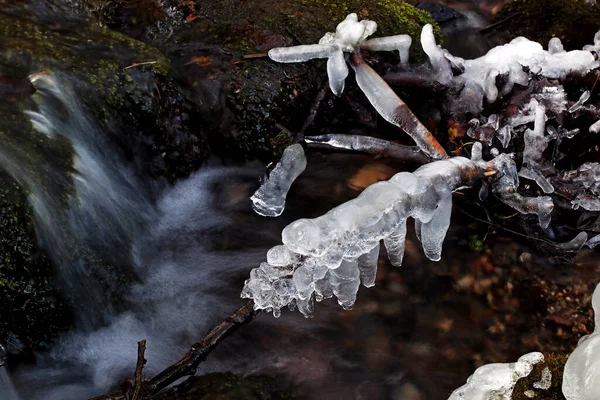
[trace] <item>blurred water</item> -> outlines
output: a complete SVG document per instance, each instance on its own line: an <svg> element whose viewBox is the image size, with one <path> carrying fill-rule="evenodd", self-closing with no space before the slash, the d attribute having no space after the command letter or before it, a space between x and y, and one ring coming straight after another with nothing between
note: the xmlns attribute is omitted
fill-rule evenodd
<svg viewBox="0 0 600 400"><path fill-rule="evenodd" d="M19 400L19 396L11 380L5 367L0 367L0 394L3 400Z"/></svg>

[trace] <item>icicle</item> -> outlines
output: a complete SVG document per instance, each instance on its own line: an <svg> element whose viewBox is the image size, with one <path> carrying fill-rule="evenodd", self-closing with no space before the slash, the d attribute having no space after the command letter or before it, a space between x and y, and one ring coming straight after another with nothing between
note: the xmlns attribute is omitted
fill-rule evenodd
<svg viewBox="0 0 600 400"><path fill-rule="evenodd" d="M571 113L577 111L582 108L583 104L588 101L591 95L589 90L585 90L582 94L576 103L575 103L569 108L568 112Z"/></svg>
<svg viewBox="0 0 600 400"><path fill-rule="evenodd" d="M419 148L429 156L435 159L447 158L446 152L424 125L420 122L407 106L386 83L362 58L358 52L354 52L351 58L351 64L355 72L357 84L365 94L369 101L380 115L387 121L399 127L412 137Z"/></svg>
<svg viewBox="0 0 600 400"><path fill-rule="evenodd" d="M547 147L548 143L544 135L545 129L545 108L538 104L535 108L535 116L534 131L528 129L525 133L524 137L525 143L525 147L523 153L523 166L519 172L519 176L535 181L545 193L553 193L554 189L548 180L539 172L542 159L542 154Z"/></svg>
<svg viewBox="0 0 600 400"><path fill-rule="evenodd" d="M399 50L400 60L403 65L408 64L409 54L409 50L412 43L412 38L408 35L397 35L393 36L379 38L375 38L367 40L360 45L360 48L371 51L388 51Z"/></svg>
<svg viewBox="0 0 600 400"><path fill-rule="evenodd" d="M303 148L300 144L293 144L285 149L281 160L271 172L266 180L251 198L254 211L259 214L264 216L275 217L281 215L285 207L285 201L289 190L292 184L299 175L303 172L306 167L306 159Z"/></svg>

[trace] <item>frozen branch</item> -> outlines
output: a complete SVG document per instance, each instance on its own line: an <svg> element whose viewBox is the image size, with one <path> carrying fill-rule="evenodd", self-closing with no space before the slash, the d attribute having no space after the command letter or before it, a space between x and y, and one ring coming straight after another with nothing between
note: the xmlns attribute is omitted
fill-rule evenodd
<svg viewBox="0 0 600 400"><path fill-rule="evenodd" d="M483 161L456 157L423 165L413 173L403 172L397 174L389 180L376 183L368 187L356 198L337 207L320 217L312 219L300 219L287 226L282 233L283 245L273 247L267 254L267 261L251 271L250 278L246 281L242 296L254 300L255 308L270 311L278 317L283 306L296 307L305 315L311 315L313 307L313 298L319 300L336 296L340 305L348 309L354 304L360 282L367 286L373 286L379 251L379 244L382 239L392 263L399 266L403 259L407 217L413 217L426 256L435 262L441 258L442 246L449 225L452 206L452 191L465 186L471 186L483 178L488 164Z"/></svg>
<svg viewBox="0 0 600 400"><path fill-rule="evenodd" d="M425 164L432 160L415 146L407 146L394 143L389 141L367 136L338 134L327 134L329 135L311 136L304 139L309 147L328 147L338 149L358 151L373 155L387 157L403 162L410 162L418 164Z"/></svg>
<svg viewBox="0 0 600 400"><path fill-rule="evenodd" d="M359 87L365 94L370 102L379 114L387 121L399 127L409 135L415 142L419 148L429 156L435 159L442 159L448 157L444 149L435 138L410 110L407 106L387 84L364 60L357 49L352 55L351 63L356 75L356 80Z"/></svg>

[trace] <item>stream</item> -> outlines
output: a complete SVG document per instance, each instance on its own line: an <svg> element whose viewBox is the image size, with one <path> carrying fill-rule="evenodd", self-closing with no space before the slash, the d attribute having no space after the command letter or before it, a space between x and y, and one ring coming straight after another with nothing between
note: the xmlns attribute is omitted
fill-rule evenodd
<svg viewBox="0 0 600 400"><path fill-rule="evenodd" d="M249 199L266 167L258 161L242 162L211 155L200 169L172 184L165 178L154 179L145 173L146 162L124 151L118 140L121 111L105 103L99 88L71 69L57 64L44 69L44 62L24 61L37 76L31 80L34 94L3 93L4 109L18 115L23 126L0 120L0 168L26 189L27 200L33 211L37 242L58 269L55 285L65 292L74 309L73 327L36 355L0 368L0 398L4 400L57 400L82 399L103 394L134 374L138 340L147 340L145 376L149 378L177 360L209 329L242 304L239 294L249 271L265 259L267 249L279 243L282 228L299 217L314 217L357 195L365 187L407 167L398 163L359 154L309 153L307 169L290 190L286 212L275 220L254 215ZM600 271L592 251L582 251L576 264L565 264L501 232L492 233L482 246L473 246L473 227L458 201L441 262L426 261L413 231L409 229L404 267L397 269L380 256L376 287L360 289L354 311L344 311L331 300L317 305L314 318L306 319L297 312L284 311L279 319L264 314L223 342L200 367L198 375L218 371L279 376L294 385L298 398L426 400L446 398L452 390L461 385L477 366L490 362L507 362L530 350L563 350L576 344L578 335L561 336L552 325L539 326L542 306L530 289L532 281L579 287L597 281ZM65 46L81 57L100 60L107 55L131 65L126 52L74 39ZM55 26L52 31L76 36L77 26ZM13 77L6 63L0 63L0 75ZM133 81L144 82L143 72L130 71ZM72 166L62 165L63 153L73 158ZM471 17L477 27L484 22ZM96 110L109 110L101 117Z"/></svg>

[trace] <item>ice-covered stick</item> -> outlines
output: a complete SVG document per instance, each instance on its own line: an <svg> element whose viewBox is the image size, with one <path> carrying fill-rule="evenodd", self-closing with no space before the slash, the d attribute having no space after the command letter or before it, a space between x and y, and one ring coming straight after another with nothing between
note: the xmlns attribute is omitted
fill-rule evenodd
<svg viewBox="0 0 600 400"><path fill-rule="evenodd" d="M548 140L545 136L545 107L540 104L534 104L535 115L534 130L526 130L524 137L525 145L523 153L523 166L519 172L519 176L529 179L534 180L543 191L547 194L554 192L554 188L546 178L542 175L541 171L542 154L548 146Z"/></svg>
<svg viewBox="0 0 600 400"><path fill-rule="evenodd" d="M326 134L328 135L312 136L306 137L305 141L309 147L326 147L363 152L369 154L387 157L403 162L411 162L419 164L425 164L432 160L415 146L408 146L402 145L385 140L367 136L340 134Z"/></svg>
<svg viewBox="0 0 600 400"><path fill-rule="evenodd" d="M434 159L443 159L448 157L444 149L435 138L427 129L416 117L409 108L378 74L365 62L361 55L359 50L355 50L351 56L351 65L355 72L357 84L367 97L370 102L379 114L387 121L399 127L409 135L423 152Z"/></svg>
<svg viewBox="0 0 600 400"><path fill-rule="evenodd" d="M353 305L361 281L366 286L372 286L377 266L379 244L382 239L392 264L400 266L404 252L407 219L412 216L418 225L424 253L430 259L436 261L441 258L442 246L449 225L452 206L452 191L465 186L472 186L483 178L488 164L482 160L471 160L461 157L454 158L432 162L419 168L414 173L400 172L389 180L376 183L368 187L355 199L349 201L314 219L300 219L287 226L282 233L282 244L269 250L266 262L252 270L242 293L242 297L254 299L255 308L271 311L278 316L284 306L297 307L305 315L311 315L313 298L320 299L336 296L340 305L348 309Z"/></svg>

